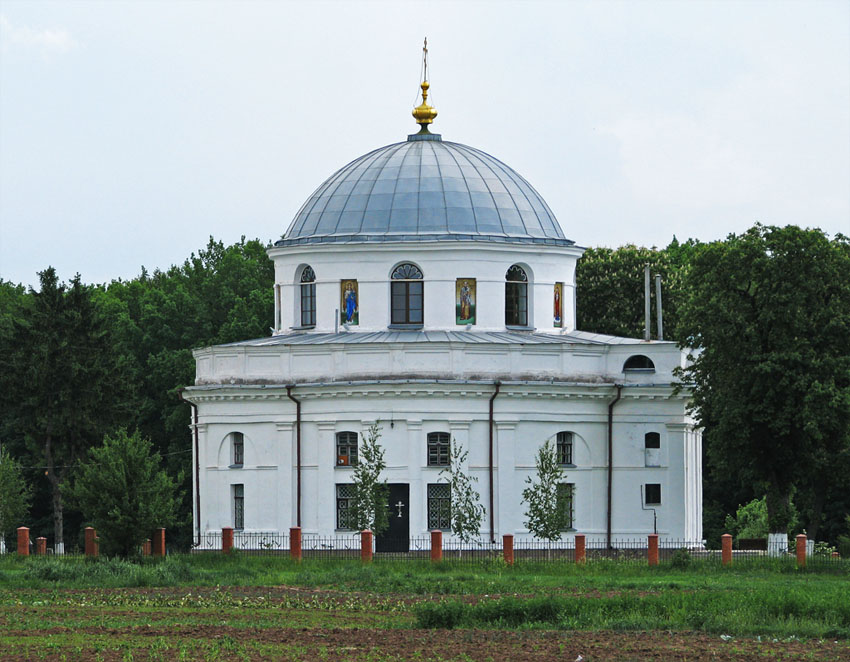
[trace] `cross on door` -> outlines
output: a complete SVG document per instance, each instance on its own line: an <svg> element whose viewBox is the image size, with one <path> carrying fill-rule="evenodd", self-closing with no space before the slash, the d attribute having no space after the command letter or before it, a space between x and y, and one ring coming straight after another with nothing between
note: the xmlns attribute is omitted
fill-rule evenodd
<svg viewBox="0 0 850 662"><path fill-rule="evenodd" d="M400 518L402 517L402 509L405 505L400 499L394 506L398 508L398 512L397 517Z"/></svg>

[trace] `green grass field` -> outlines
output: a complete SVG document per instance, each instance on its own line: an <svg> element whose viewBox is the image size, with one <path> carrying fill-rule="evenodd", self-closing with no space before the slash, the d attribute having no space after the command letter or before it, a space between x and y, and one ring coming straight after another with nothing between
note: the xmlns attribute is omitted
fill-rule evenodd
<svg viewBox="0 0 850 662"><path fill-rule="evenodd" d="M786 561L743 561L728 569L706 562L680 568L609 562L520 564L516 565L409 562L307 561L299 565L285 558L210 554L134 562L111 559L3 557L0 561L0 659L212 659L375 660L408 659L500 659L501 650L514 650L514 659L548 659L577 651L586 660L641 659L714 659L700 655L725 655L730 659L850 659L850 564L831 564L828 571L799 571ZM630 658L621 654L636 643L643 642Z"/></svg>

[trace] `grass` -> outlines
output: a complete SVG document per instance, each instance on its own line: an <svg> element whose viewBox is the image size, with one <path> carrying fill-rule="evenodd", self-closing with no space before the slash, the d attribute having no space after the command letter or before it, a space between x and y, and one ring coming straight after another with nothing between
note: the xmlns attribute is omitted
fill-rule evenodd
<svg viewBox="0 0 850 662"><path fill-rule="evenodd" d="M670 562L651 568L641 564L593 561L581 566L569 563L477 564L382 561L365 566L354 560L292 562L288 558L211 554L136 560L0 556L0 634L0 647L26 659L75 659L81 645L90 659L131 659L143 650L142 659L323 659L310 644L263 639L258 632L303 631L309 633L351 628L397 632L412 628L529 632L681 632L787 641L801 639L839 641L842 656L850 653L850 563L831 564L827 570L797 570L792 562L774 559L743 560L729 568L702 562L675 568ZM329 660L342 654L328 643ZM118 633L112 639L102 633L108 630ZM212 637L202 633L211 629L219 633Z"/></svg>

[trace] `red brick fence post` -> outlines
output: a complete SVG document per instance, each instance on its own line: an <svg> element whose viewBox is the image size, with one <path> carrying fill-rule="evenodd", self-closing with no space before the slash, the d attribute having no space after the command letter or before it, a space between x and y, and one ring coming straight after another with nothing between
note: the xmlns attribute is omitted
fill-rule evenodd
<svg viewBox="0 0 850 662"><path fill-rule="evenodd" d="M99 553L96 531L93 527L87 527L84 529L85 541L85 555L88 557L97 557Z"/></svg>
<svg viewBox="0 0 850 662"><path fill-rule="evenodd" d="M38 555L46 555L46 537L37 537L36 542L35 553Z"/></svg>
<svg viewBox="0 0 850 662"><path fill-rule="evenodd" d="M584 564L586 560L586 536L583 534L576 534L575 539L575 564Z"/></svg>
<svg viewBox="0 0 850 662"><path fill-rule="evenodd" d="M796 535L796 563L798 568L805 568L807 560L807 536L803 534Z"/></svg>
<svg viewBox="0 0 850 662"><path fill-rule="evenodd" d="M151 554L151 541L150 539L146 539L142 546L142 552L143 556L150 556Z"/></svg>
<svg viewBox="0 0 850 662"><path fill-rule="evenodd" d="M648 560L649 566L657 566L659 561L658 536L657 534L650 534L648 537Z"/></svg>
<svg viewBox="0 0 850 662"><path fill-rule="evenodd" d="M164 557L166 552L165 541L165 528L160 528L156 530L153 540L153 556L158 557Z"/></svg>
<svg viewBox="0 0 850 662"><path fill-rule="evenodd" d="M222 552L226 554L231 552L233 548L234 538L234 529L231 527L223 527L222 530Z"/></svg>
<svg viewBox="0 0 850 662"><path fill-rule="evenodd" d="M721 557L723 566L730 566L732 562L732 536L729 534L723 534L721 537L721 548L722 546Z"/></svg>
<svg viewBox="0 0 850 662"><path fill-rule="evenodd" d="M290 527L290 559L301 563L302 557L302 532L300 527Z"/></svg>
<svg viewBox="0 0 850 662"><path fill-rule="evenodd" d="M443 556L442 543L442 530L431 530L431 561L436 563L442 561Z"/></svg>
<svg viewBox="0 0 850 662"><path fill-rule="evenodd" d="M510 534L503 534L503 557L506 564L510 565L514 565L514 535Z"/></svg>
<svg viewBox="0 0 850 662"><path fill-rule="evenodd" d="M29 556L29 527L19 527L17 530L17 554L23 556Z"/></svg>
<svg viewBox="0 0 850 662"><path fill-rule="evenodd" d="M373 532L367 529L362 531L361 532L361 561L365 563L370 563L373 558L373 548L372 550Z"/></svg>

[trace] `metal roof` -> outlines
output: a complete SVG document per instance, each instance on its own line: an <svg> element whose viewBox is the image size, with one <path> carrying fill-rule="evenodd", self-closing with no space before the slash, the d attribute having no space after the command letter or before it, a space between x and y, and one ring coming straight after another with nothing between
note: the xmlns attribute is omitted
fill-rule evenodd
<svg viewBox="0 0 850 662"><path fill-rule="evenodd" d="M526 180L505 164L482 151L457 143L443 141L436 135L411 135L407 141L379 148L353 161L336 172L316 190L298 212L282 239L275 246L326 243L408 241L450 241L454 240L532 243L569 246L575 243L565 237L557 220L541 196Z"/></svg>
<svg viewBox="0 0 850 662"><path fill-rule="evenodd" d="M299 345L393 343L438 343L442 342L476 344L556 345L569 344L602 345L634 345L647 344L646 341L578 331L558 335L528 332L438 331L408 330L388 330L373 332L303 333L293 333L220 345L220 347Z"/></svg>

